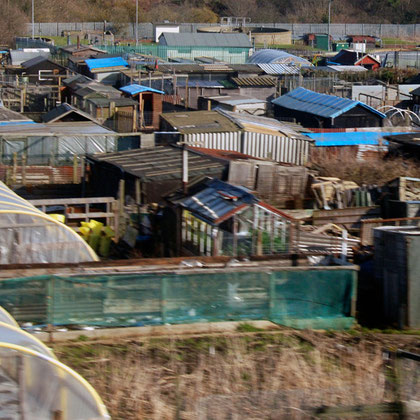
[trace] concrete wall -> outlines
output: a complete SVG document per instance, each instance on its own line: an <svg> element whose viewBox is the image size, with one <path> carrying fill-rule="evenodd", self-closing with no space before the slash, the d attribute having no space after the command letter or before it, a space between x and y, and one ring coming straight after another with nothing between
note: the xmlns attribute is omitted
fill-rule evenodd
<svg viewBox="0 0 420 420"><path fill-rule="evenodd" d="M357 24L331 24L330 29L332 36L338 38L347 35L368 35L382 37L405 38L415 38L420 37L420 24L408 24L404 25L392 24L372 24L361 23ZM81 22L77 23L35 23L35 35L52 36L60 36L62 31L67 30L73 31L80 30L103 30L104 26L104 22ZM328 24L268 23L253 23L245 25L250 28L257 27L270 27L286 29L292 31L292 37L295 38L302 36L307 33L328 33ZM154 32L152 23L142 23L138 26L140 38L148 38L153 39ZM122 26L119 24L120 34L128 38L135 39L135 23L128 23ZM180 32L196 32L198 27L202 26L205 24L191 23L182 23L180 26ZM31 34L32 28L32 24L27 24L27 34ZM113 24L107 22L107 28L112 30ZM204 26L212 26L209 23Z"/></svg>

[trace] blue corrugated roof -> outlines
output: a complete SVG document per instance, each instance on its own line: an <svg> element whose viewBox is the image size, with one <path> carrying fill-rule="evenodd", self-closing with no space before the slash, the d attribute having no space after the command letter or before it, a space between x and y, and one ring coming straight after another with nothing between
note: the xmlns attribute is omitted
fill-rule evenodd
<svg viewBox="0 0 420 420"><path fill-rule="evenodd" d="M388 145L388 141L382 139L384 136L401 134L405 133L375 132L326 132L324 133L304 133L309 137L315 140L315 146L321 147L363 145L378 145L380 140L382 145Z"/></svg>
<svg viewBox="0 0 420 420"><path fill-rule="evenodd" d="M288 93L273 100L272 103L279 106L298 111L308 113L326 118L335 118L359 105L378 115L382 118L386 118L386 115L382 113L362 102L325 94L314 92L301 87L300 87Z"/></svg>
<svg viewBox="0 0 420 420"><path fill-rule="evenodd" d="M131 95L135 95L139 93L147 92L151 92L155 93L164 94L164 92L153 88L137 84L133 84L120 88L120 90L127 93Z"/></svg>
<svg viewBox="0 0 420 420"><path fill-rule="evenodd" d="M244 204L251 204L257 201L254 195L250 193L248 189L231 185L222 181L214 179L208 183L207 187L196 194L186 198L179 203L194 214L194 215L211 223L215 222L222 217L233 211L240 206ZM229 198L230 197L235 197L235 199Z"/></svg>
<svg viewBox="0 0 420 420"><path fill-rule="evenodd" d="M128 64L126 60L125 60L121 57L110 57L112 58L93 59L89 59L85 60L85 61L87 65L90 70L94 69L103 68L113 67L128 66Z"/></svg>

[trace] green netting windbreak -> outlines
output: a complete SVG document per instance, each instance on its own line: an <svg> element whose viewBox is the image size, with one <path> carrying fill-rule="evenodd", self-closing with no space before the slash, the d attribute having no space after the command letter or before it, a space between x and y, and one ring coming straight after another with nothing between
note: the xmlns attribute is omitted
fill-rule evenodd
<svg viewBox="0 0 420 420"><path fill-rule="evenodd" d="M241 64L245 63L249 55L249 48L232 47L226 48L228 47L183 46L168 46L156 44L150 44L146 43L144 44L125 46L116 46L106 45L97 47L111 54L123 54L137 53L159 57L165 60L172 58L182 58L194 60L194 58L201 57L210 57L232 64Z"/></svg>
<svg viewBox="0 0 420 420"><path fill-rule="evenodd" d="M39 324L113 326L132 326L222 321L268 320L295 328L312 328L335 329L348 328L353 322L354 302L356 294L356 271L352 268L323 268L305 269L296 268L273 271L250 270L246 271L188 272L184 274L166 273L67 277L59 276L46 276L35 278L4 280L0 284L0 304L20 322L31 322Z"/></svg>

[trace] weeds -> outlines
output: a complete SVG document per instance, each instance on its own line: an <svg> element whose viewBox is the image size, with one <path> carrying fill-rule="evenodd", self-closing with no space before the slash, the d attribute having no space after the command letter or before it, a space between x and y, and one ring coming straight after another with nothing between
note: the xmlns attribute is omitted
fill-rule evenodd
<svg viewBox="0 0 420 420"><path fill-rule="evenodd" d="M319 176L332 177L336 177L343 180L352 181L360 185L383 185L389 181L401 176L412 177L420 177L420 165L416 162L398 157L383 159L379 156L373 157L367 161L356 161L355 154L348 151L341 151L335 155L333 155L317 150L312 159L312 164L315 169L319 171Z"/></svg>
<svg viewBox="0 0 420 420"><path fill-rule="evenodd" d="M114 419L194 419L203 414L203 418L241 418L241 411L251 400L254 418L273 418L273 403L278 415L278 400L285 397L297 405L307 403L310 394L311 404L359 404L380 402L387 398L384 378L381 346L361 340L356 343L337 344L341 336L330 336L306 332L294 334L271 334L259 333L243 337L213 337L194 339L155 340L141 344L133 343L124 345L124 352L118 346L81 344L76 350L72 347L55 348L57 356L64 362L75 368L90 381L102 397ZM248 331L249 326L240 327Z"/></svg>

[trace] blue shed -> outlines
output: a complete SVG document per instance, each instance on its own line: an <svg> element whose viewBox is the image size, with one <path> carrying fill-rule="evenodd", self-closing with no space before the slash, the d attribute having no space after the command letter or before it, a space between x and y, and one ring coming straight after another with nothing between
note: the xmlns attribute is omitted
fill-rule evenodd
<svg viewBox="0 0 420 420"><path fill-rule="evenodd" d="M314 92L300 87L288 93L273 100L274 110L275 117L280 120L284 119L288 120L292 119L306 127L311 128L346 128L369 127L382 127L386 115L378 111L374 108L362 102L330 95Z"/></svg>

